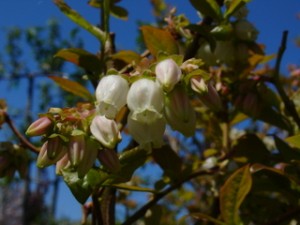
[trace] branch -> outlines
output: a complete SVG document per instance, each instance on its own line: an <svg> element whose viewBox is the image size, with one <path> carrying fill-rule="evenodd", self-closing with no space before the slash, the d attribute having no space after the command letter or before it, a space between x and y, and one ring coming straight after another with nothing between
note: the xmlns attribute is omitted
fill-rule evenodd
<svg viewBox="0 0 300 225"><path fill-rule="evenodd" d="M153 206L160 200L167 195L173 191L177 189L184 183L190 180L199 176L215 174L214 173L219 170L219 167L212 168L214 169L203 171L203 170L195 172L191 174L187 177L180 181L172 185L163 191L159 193L155 194L153 198L141 208L137 211L125 221L122 225L130 225L137 221L139 219L144 216L148 209L149 209Z"/></svg>
<svg viewBox="0 0 300 225"><path fill-rule="evenodd" d="M35 146L28 141L18 130L13 123L13 122L10 118L8 114L5 112L3 114L4 116L4 120L8 125L13 132L19 139L24 146L28 147L31 151L35 153L39 153L40 149Z"/></svg>
<svg viewBox="0 0 300 225"><path fill-rule="evenodd" d="M288 35L288 31L284 31L283 34L280 47L279 46L278 52L278 56L276 61L275 68L273 75L273 82L281 98L284 103L287 112L289 112L290 116L292 116L298 127L300 128L300 118L298 114L293 101L291 101L284 90L279 78L280 71L280 67L283 55L286 48L287 37Z"/></svg>

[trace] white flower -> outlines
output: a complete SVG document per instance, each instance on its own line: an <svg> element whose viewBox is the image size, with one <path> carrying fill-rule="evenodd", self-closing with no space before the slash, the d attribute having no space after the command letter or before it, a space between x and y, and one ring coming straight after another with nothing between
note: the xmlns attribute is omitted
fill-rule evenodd
<svg viewBox="0 0 300 225"><path fill-rule="evenodd" d="M100 80L100 81L96 89L96 93L97 107L99 111L100 115L104 115L105 116L109 119L114 119L116 115L119 111L126 103L126 99L129 88L128 82L123 78L121 76L115 75L109 75L104 77Z"/></svg>
<svg viewBox="0 0 300 225"><path fill-rule="evenodd" d="M157 80L163 87L163 88L166 92L170 92L179 81L180 81L182 73L180 68L179 67L175 62L173 59L167 59L160 62L156 65L155 72L157 79Z"/></svg>
<svg viewBox="0 0 300 225"><path fill-rule="evenodd" d="M165 118L160 118L154 121L150 124L144 123L142 123L139 121L132 119L132 113L130 113L127 121L129 133L131 134L134 140L140 144L140 146L146 149L150 149L151 147L158 148L163 144L163 135L165 131L166 123L164 119Z"/></svg>
<svg viewBox="0 0 300 225"><path fill-rule="evenodd" d="M156 120L162 117L161 113L163 108L163 100L164 96L163 91L159 84L149 79L145 78L138 80L132 84L129 90L127 97L127 103L128 107L131 111L131 119L144 123L151 123Z"/></svg>
<svg viewBox="0 0 300 225"><path fill-rule="evenodd" d="M121 136L116 122L113 120L108 119L104 116L98 116L95 116L90 126L90 128L91 132L100 143L104 146L111 149L115 147L116 143L117 143L121 140Z"/></svg>

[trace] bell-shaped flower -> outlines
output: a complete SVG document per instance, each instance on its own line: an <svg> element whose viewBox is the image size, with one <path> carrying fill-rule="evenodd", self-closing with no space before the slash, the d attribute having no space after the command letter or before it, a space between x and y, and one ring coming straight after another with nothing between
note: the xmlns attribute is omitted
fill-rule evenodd
<svg viewBox="0 0 300 225"><path fill-rule="evenodd" d="M47 117L45 116L43 117L42 117L33 122L28 128L26 132L26 135L31 136L37 136L41 135L46 134L49 129L50 129L52 125L52 121Z"/></svg>
<svg viewBox="0 0 300 225"><path fill-rule="evenodd" d="M163 101L164 96L162 88L156 82L149 79L144 78L139 80L138 80L132 84L129 90L127 97L127 103L128 107L131 111L131 118L142 123L147 123L151 124L154 121L162 117Z"/></svg>
<svg viewBox="0 0 300 225"><path fill-rule="evenodd" d="M171 127L171 128L180 132L184 135L187 136L191 136L195 133L196 125L196 115L194 110L191 104L187 94L183 88L179 86L167 95L165 97L165 106L164 111L167 122Z"/></svg>
<svg viewBox="0 0 300 225"><path fill-rule="evenodd" d="M110 149L113 149L117 143L121 140L121 135L118 128L117 123L113 120L108 119L104 116L101 116L97 115L98 116L95 116L91 123L90 128L91 132L98 141L104 146Z"/></svg>
<svg viewBox="0 0 300 225"><path fill-rule="evenodd" d="M164 91L169 92L173 89L176 84L180 81L182 73L180 68L179 67L173 59L165 59L157 64L155 69L155 73L157 78L157 80L163 87Z"/></svg>
<svg viewBox="0 0 300 225"><path fill-rule="evenodd" d="M72 166L71 165L69 158L69 154L65 154L58 162L57 160L56 167L56 171L55 171L57 175L62 175L62 172L63 170L68 168Z"/></svg>
<svg viewBox="0 0 300 225"><path fill-rule="evenodd" d="M69 158L72 165L73 166L77 167L78 165L81 161L83 157L85 150L85 139L84 135L78 135L76 136L71 136L69 140Z"/></svg>
<svg viewBox="0 0 300 225"><path fill-rule="evenodd" d="M166 123L164 118L163 117L156 120L151 123L145 123L132 119L132 113L130 113L127 121L129 133L130 133L135 141L140 144L141 147L147 149L151 149L151 147L158 148L162 146L163 142L163 135L165 131Z"/></svg>
<svg viewBox="0 0 300 225"><path fill-rule="evenodd" d="M54 136L50 138L48 138L47 151L47 155L49 159L53 159L57 158L58 154L59 156L61 152L65 150L65 147L63 141L60 137L61 136Z"/></svg>
<svg viewBox="0 0 300 225"><path fill-rule="evenodd" d="M129 88L129 84L128 83L125 79L120 76L116 75L109 75L104 77L100 80L100 81L96 89L96 93L97 107L100 114L101 115L105 116L109 119L114 119L116 115L119 111L126 103L126 99Z"/></svg>

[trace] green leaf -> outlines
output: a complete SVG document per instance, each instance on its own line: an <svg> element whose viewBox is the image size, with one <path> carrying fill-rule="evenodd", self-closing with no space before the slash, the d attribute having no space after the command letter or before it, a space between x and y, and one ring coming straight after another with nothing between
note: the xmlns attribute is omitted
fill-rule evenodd
<svg viewBox="0 0 300 225"><path fill-rule="evenodd" d="M222 24L213 28L210 32L211 32L211 33L216 39L221 40L228 40L229 37L230 39L232 32L233 34L233 29L231 24L229 23L227 24Z"/></svg>
<svg viewBox="0 0 300 225"><path fill-rule="evenodd" d="M196 10L197 10L202 14L206 16L208 16L219 21L223 20L221 19L223 18L221 9L216 0L190 0L190 2Z"/></svg>
<svg viewBox="0 0 300 225"><path fill-rule="evenodd" d="M267 163L270 156L270 153L260 138L256 137L258 136L254 134L245 134L237 140L237 143L233 146L232 151L233 153L234 151L233 157L236 161L251 163Z"/></svg>
<svg viewBox="0 0 300 225"><path fill-rule="evenodd" d="M285 139L286 141L292 145L297 148L300 148L300 134L294 136L292 136Z"/></svg>
<svg viewBox="0 0 300 225"><path fill-rule="evenodd" d="M239 209L242 203L249 192L251 188L252 184L252 179L250 171L249 165L247 165L237 170L229 177L225 183L221 188L220 193L220 204L221 216L227 225L236 225L241 224L241 220L239 216Z"/></svg>
<svg viewBox="0 0 300 225"><path fill-rule="evenodd" d="M118 52L113 55L112 56L113 59L116 59L121 60L127 63L128 64L135 63L133 64L138 64L140 62L141 58L141 56L137 53L133 51L127 50L123 50Z"/></svg>
<svg viewBox="0 0 300 225"><path fill-rule="evenodd" d="M300 151L298 151L290 146L285 142L281 139L275 135L272 137L274 137L275 143L278 150L282 156L285 162L290 162L292 160L300 160Z"/></svg>
<svg viewBox="0 0 300 225"><path fill-rule="evenodd" d="M109 185L107 186L111 186L119 189L133 191L142 192L146 192L155 193L156 191L152 189L143 187L136 186L124 184L125 183L120 183L122 184L115 184Z"/></svg>
<svg viewBox="0 0 300 225"><path fill-rule="evenodd" d="M95 26L94 26L91 24L77 12L71 8L62 0L54 0L54 2L63 13L70 19L78 25L89 32L93 35L99 40L103 43L105 43L106 39L106 35L102 30Z"/></svg>
<svg viewBox="0 0 300 225"><path fill-rule="evenodd" d="M71 93L75 95L91 101L93 100L93 97L87 89L79 83L74 81L68 80L70 79L63 78L56 76L47 76L51 79L64 90Z"/></svg>
<svg viewBox="0 0 300 225"><path fill-rule="evenodd" d="M143 149L136 148L126 151L120 155L119 159L120 161L121 167L120 171L118 175L120 181L122 182L126 182L130 180L132 175L136 169L143 165L146 161L148 157L148 155L146 151Z"/></svg>
<svg viewBox="0 0 300 225"><path fill-rule="evenodd" d="M128 18L128 11L124 8L116 5L112 5L110 8L110 13L115 17L120 19L127 20Z"/></svg>
<svg viewBox="0 0 300 225"><path fill-rule="evenodd" d="M163 170L165 175L169 177L173 180L175 181L180 178L180 177L182 173L182 162L179 156L173 151L169 145L164 145L164 146L158 149L153 149L152 151L152 155L154 159L159 165Z"/></svg>
<svg viewBox="0 0 300 225"><path fill-rule="evenodd" d="M178 47L176 42L169 31L157 28L150 26L146 26L146 25L141 27L142 34L146 45L149 50L153 56L158 56L159 52L163 52L170 55L174 54L178 54Z"/></svg>
<svg viewBox="0 0 300 225"><path fill-rule="evenodd" d="M88 72L92 71L96 74L99 74L101 70L101 63L97 56L89 52L82 49L74 48L70 48L68 49L63 49L56 53L57 54L53 57L58 57L75 64L83 68Z"/></svg>
<svg viewBox="0 0 300 225"><path fill-rule="evenodd" d="M79 179L78 176L77 172L63 171L62 170L63 177L65 182L69 188L76 199L76 200L82 204L84 204L90 195L92 191L92 190L89 186L85 185L83 185L83 179Z"/></svg>
<svg viewBox="0 0 300 225"><path fill-rule="evenodd" d="M227 19L239 9L247 3L251 1L252 0L232 0L230 3L230 4L226 11L225 10L224 18Z"/></svg>

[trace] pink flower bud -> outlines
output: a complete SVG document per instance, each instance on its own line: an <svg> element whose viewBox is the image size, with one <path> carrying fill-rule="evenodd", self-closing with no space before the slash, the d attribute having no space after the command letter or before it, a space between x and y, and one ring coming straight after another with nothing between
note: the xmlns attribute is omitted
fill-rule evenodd
<svg viewBox="0 0 300 225"><path fill-rule="evenodd" d="M63 151L65 147L62 140L59 136L54 136L56 137L50 138L48 139L47 150L47 155L49 159L54 159L59 155L61 151Z"/></svg>
<svg viewBox="0 0 300 225"><path fill-rule="evenodd" d="M126 99L129 88L128 82L123 78L121 76L115 75L109 75L104 77L100 80L100 81L96 89L96 96L98 107L98 108L100 115L104 115L105 116L109 119L114 119L116 115L119 111L126 103Z"/></svg>
<svg viewBox="0 0 300 225"><path fill-rule="evenodd" d="M52 125L52 121L47 117L45 116L40 118L31 124L28 128L26 132L26 135L31 136L37 136L41 135L46 134L49 129Z"/></svg>
<svg viewBox="0 0 300 225"><path fill-rule="evenodd" d="M162 88L155 82L151 80L145 78L135 81L131 86L127 96L127 104L132 113L131 118L142 123L151 123L156 120L162 117L161 113L163 108L163 96L164 96Z"/></svg>
<svg viewBox="0 0 300 225"><path fill-rule="evenodd" d="M141 147L147 149L151 149L152 147L157 148L161 147L162 143L163 144L162 140L166 125L165 119L163 117L156 120L151 123L143 123L139 121L132 119L132 117L131 113L130 113L127 121L129 133L130 133L135 141L139 143Z"/></svg>
<svg viewBox="0 0 300 225"><path fill-rule="evenodd" d="M116 173L120 170L121 166L117 153L113 150L105 149L103 149L99 151L98 156L99 161L101 162L103 166L107 168L110 172L115 173Z"/></svg>
<svg viewBox="0 0 300 225"><path fill-rule="evenodd" d="M56 166L56 174L58 175L62 175L62 170L63 170L71 166L70 160L69 159L69 155L67 154L65 154L61 159L57 161Z"/></svg>
<svg viewBox="0 0 300 225"><path fill-rule="evenodd" d="M187 136L191 136L194 134L196 127L196 115L194 110L191 104L187 94L183 88L178 86L171 92L165 97L165 106L164 110L165 114L165 117L168 123L172 128L172 129L176 130L180 132L184 135Z"/></svg>
<svg viewBox="0 0 300 225"><path fill-rule="evenodd" d="M78 165L81 161L83 157L85 149L85 140L84 135L79 135L75 136L71 136L69 140L69 158L72 166L77 167Z"/></svg>
<svg viewBox="0 0 300 225"><path fill-rule="evenodd" d="M175 62L173 59L167 59L160 62L156 65L155 71L157 79L157 80L163 87L163 88L166 92L170 92L179 81L180 81L182 72L181 71L179 67Z"/></svg>
<svg viewBox="0 0 300 225"><path fill-rule="evenodd" d="M100 143L104 146L108 148L113 149L117 143L121 140L121 135L118 128L117 123L113 120L108 119L104 116L95 116L91 124L90 128L91 132Z"/></svg>
<svg viewBox="0 0 300 225"><path fill-rule="evenodd" d="M43 168L51 165L54 164L64 156L67 152L67 148L64 146L61 147L57 153L54 158L50 159L48 156L48 149L49 141L46 141L42 146L39 153L37 160L37 166L41 168Z"/></svg>

